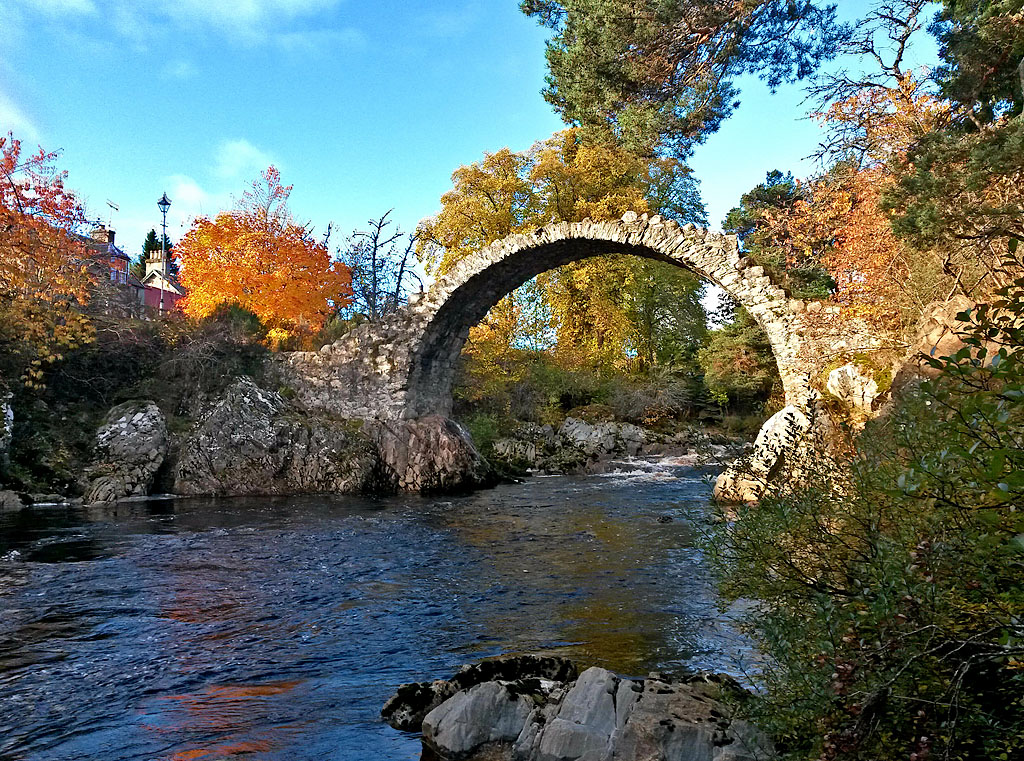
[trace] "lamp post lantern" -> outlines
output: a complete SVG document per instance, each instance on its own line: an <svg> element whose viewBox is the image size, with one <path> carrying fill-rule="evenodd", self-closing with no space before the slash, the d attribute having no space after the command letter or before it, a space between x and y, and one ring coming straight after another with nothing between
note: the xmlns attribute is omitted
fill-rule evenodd
<svg viewBox="0 0 1024 761"><path fill-rule="evenodd" d="M167 275L166 246L167 239L166 232L166 216L172 202L167 198L165 191L157 202L157 205L162 214L161 264L160 265L160 291L159 314L162 317L164 310L164 281Z"/></svg>

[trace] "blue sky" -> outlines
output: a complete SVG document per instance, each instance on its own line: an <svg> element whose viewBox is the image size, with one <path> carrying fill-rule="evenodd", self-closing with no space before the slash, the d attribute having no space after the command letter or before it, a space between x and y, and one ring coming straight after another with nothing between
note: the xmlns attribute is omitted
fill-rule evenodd
<svg viewBox="0 0 1024 761"><path fill-rule="evenodd" d="M469 2L429 0L0 0L0 130L62 152L61 161L94 217L108 219L108 198L121 208L111 216L122 248L136 253L147 230L160 222L155 201L165 190L172 201L167 232L178 240L195 214L212 214L225 207L272 161L294 188L291 205L296 217L322 231L330 221L341 236L391 208L404 230L438 209L454 168L504 146L520 151L564 126L542 98L545 30L519 12L516 0ZM798 86L770 95L760 82L742 81L741 109L693 157L713 227L741 195L775 167L804 176L815 169L805 158L818 140L817 126L803 118L806 111ZM843 12L856 13L867 0L843 1Z"/></svg>

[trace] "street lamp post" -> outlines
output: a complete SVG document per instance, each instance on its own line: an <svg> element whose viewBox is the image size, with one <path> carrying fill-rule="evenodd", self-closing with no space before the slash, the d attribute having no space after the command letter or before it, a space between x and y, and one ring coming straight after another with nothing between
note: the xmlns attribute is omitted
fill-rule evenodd
<svg viewBox="0 0 1024 761"><path fill-rule="evenodd" d="M162 214L162 236L161 243L160 290L159 315L162 316L164 311L164 282L167 276L166 245L167 240L166 231L166 218L167 212L171 205L171 201L167 197L165 191L156 203Z"/></svg>

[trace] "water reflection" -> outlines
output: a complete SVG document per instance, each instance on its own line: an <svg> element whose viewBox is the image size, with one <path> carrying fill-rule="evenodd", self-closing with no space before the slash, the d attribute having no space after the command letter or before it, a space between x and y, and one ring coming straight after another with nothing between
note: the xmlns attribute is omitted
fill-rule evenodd
<svg viewBox="0 0 1024 761"><path fill-rule="evenodd" d="M293 692L304 683L296 679L258 684L211 684L191 694L166 696L159 698L165 708L150 715L146 728L157 735L186 736L203 739L192 741L185 747L173 751L168 757L172 761L190 761L194 759L219 759L253 753L266 754L283 750L305 731L308 721L280 721L281 706L302 698Z"/></svg>
<svg viewBox="0 0 1024 761"><path fill-rule="evenodd" d="M395 685L405 681L440 677L468 660L513 651L552 651L633 674L685 664L730 668L747 648L718 620L713 592L692 541L693 520L699 520L709 488L691 469L636 465L618 476L542 479L451 500L306 498L135 505L100 511L58 510L0 517L0 758L40 759L360 758L417 759L419 742L380 724L376 713Z"/></svg>

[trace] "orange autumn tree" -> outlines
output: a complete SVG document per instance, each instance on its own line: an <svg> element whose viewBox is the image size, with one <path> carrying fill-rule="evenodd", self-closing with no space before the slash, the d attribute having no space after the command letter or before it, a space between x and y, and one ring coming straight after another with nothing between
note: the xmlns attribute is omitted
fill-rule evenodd
<svg viewBox="0 0 1024 761"><path fill-rule="evenodd" d="M23 155L21 142L10 133L0 139L0 354L3 358L0 374L16 375L29 387L41 385L45 366L61 359L64 352L91 341L95 335L92 326L78 308L87 301L91 278L86 266L88 254L76 231L86 221L81 203L64 185L67 174L53 166L58 154L40 149L35 154Z"/></svg>
<svg viewBox="0 0 1024 761"><path fill-rule="evenodd" d="M846 135L848 151L862 156L858 167L841 167L813 189L815 225L826 219L835 229L834 242L822 260L838 285L833 299L846 310L880 324L899 329L913 326L924 303L942 296L941 256L936 252L914 252L894 234L891 220L880 204L884 192L893 185L893 171L906 164L908 151L923 136L937 129L948 118L948 106L926 89L924 76L902 70L889 87L866 87L834 103L818 117L833 134Z"/></svg>
<svg viewBox="0 0 1024 761"><path fill-rule="evenodd" d="M199 218L173 251L181 266L181 281L188 293L182 304L185 313L194 318L208 317L221 304L236 304L255 313L263 323L273 328L273 337L281 339L289 332L304 329L318 329L337 308L347 305L352 292L350 273L345 266L332 260L326 246L312 240L308 229L294 221L286 204L293 186L282 185L279 171L271 165L243 196L235 209L218 214L215 219Z"/></svg>
<svg viewBox="0 0 1024 761"><path fill-rule="evenodd" d="M841 159L824 175L801 188L802 197L790 207L766 210L761 221L760 237L771 241L784 255L787 267L797 268L811 263L825 268L836 284L831 300L842 307L844 315L865 318L881 328L900 331L913 325L923 304L941 296L944 285L940 252L914 252L894 234L890 217L881 207L881 198L893 183L893 171L905 163L907 152L920 137L934 130L945 120L948 108L923 87L922 80L911 72L901 72L893 85L865 87L832 103L825 111L814 115L824 124Z"/></svg>

